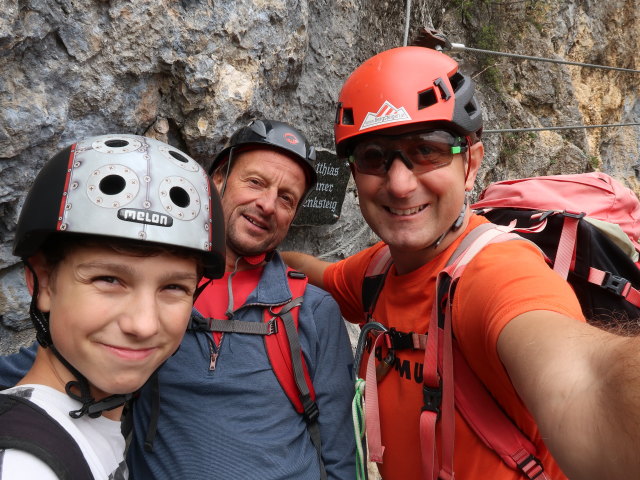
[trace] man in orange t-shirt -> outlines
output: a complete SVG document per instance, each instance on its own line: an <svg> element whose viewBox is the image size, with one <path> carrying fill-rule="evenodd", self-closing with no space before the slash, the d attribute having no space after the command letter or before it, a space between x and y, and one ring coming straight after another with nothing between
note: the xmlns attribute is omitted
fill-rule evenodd
<svg viewBox="0 0 640 480"><path fill-rule="evenodd" d="M359 66L346 81L340 94L335 129L337 155L350 161L363 217L382 242L334 265L300 253L287 252L285 261L308 274L311 281L330 291L340 305L343 315L352 322L363 321L362 283L368 263L378 249L388 246L393 262L372 316L376 321L403 332L426 333L435 293L435 278L466 234L484 220L470 213L466 193L471 191L483 156L481 112L471 79L460 72L455 61L441 52L421 47L402 47L380 53ZM468 364L503 409L533 443L547 479L623 479L640 477L640 459L635 450L640 441L640 385L635 372L640 366L639 339L619 337L586 324L579 304L569 285L547 266L539 251L523 240L488 245L472 259L458 283L453 301L453 333ZM378 384L383 456L379 466L384 480L427 479L421 465L419 419L422 406L423 350L398 350L394 366ZM456 411L453 471L458 479L523 479L525 475L508 467L471 429Z"/></svg>

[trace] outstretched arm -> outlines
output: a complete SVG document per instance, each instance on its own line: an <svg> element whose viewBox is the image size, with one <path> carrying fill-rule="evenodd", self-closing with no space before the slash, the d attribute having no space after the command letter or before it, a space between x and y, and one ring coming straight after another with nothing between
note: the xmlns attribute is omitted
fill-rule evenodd
<svg viewBox="0 0 640 480"><path fill-rule="evenodd" d="M291 251L281 252L281 255L287 265L294 269L305 273L309 279L310 283L324 289L323 275L326 269L332 263L321 260L311 255L303 253Z"/></svg>
<svg viewBox="0 0 640 480"><path fill-rule="evenodd" d="M516 389L536 419L545 442L563 470L571 480L640 478L640 456L637 449L640 444L640 338L617 336L559 314L547 311L533 311L517 316L505 326L498 340L499 355Z"/></svg>

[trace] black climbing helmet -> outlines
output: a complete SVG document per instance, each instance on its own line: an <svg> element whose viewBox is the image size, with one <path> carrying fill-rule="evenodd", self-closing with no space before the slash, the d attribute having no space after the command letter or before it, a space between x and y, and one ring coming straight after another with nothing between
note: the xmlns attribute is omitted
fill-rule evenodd
<svg viewBox="0 0 640 480"><path fill-rule="evenodd" d="M286 123L272 120L263 120L257 119L252 121L247 125L236 130L229 139L225 146L216 156L209 170L210 175L214 170L228 159L234 149L241 147L259 146L266 146L280 150L292 157L302 166L305 171L308 182L306 190L307 193L314 188L317 182L317 174L315 168L316 155L315 148L311 146L304 135L298 130Z"/></svg>

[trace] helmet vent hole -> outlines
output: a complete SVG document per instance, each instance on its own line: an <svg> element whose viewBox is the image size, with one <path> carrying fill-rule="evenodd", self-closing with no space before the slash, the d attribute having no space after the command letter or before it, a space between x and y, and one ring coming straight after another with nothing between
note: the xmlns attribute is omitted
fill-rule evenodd
<svg viewBox="0 0 640 480"><path fill-rule="evenodd" d="M353 109L349 108L345 108L343 109L342 118L342 124L345 125L354 125Z"/></svg>
<svg viewBox="0 0 640 480"><path fill-rule="evenodd" d="M184 163L188 163L190 161L185 156L180 153L176 151L171 150L169 153L172 157L179 161Z"/></svg>
<svg viewBox="0 0 640 480"><path fill-rule="evenodd" d="M190 199L189 195L186 190L181 187L172 187L169 192L169 196L173 203L179 207L184 208L188 207L190 203Z"/></svg>
<svg viewBox="0 0 640 480"><path fill-rule="evenodd" d="M118 175L108 175L100 181L99 186L100 191L106 195L116 195L120 193L125 189L126 185L126 181L122 176Z"/></svg>
<svg viewBox="0 0 640 480"><path fill-rule="evenodd" d="M473 102L469 102L464 107L466 112L471 116L476 113L477 109L476 110L476 106Z"/></svg>
<svg viewBox="0 0 640 480"><path fill-rule="evenodd" d="M105 143L106 146L112 148L120 148L125 147L129 145L129 142L125 140L121 139L112 139L110 140L106 140Z"/></svg>
<svg viewBox="0 0 640 480"><path fill-rule="evenodd" d="M457 92L462 85L465 81L464 76L458 72L457 72L449 78L449 80L453 88L454 92Z"/></svg>
<svg viewBox="0 0 640 480"><path fill-rule="evenodd" d="M434 89L428 89L428 90L418 93L418 109L423 109L431 106L437 104L437 98Z"/></svg>

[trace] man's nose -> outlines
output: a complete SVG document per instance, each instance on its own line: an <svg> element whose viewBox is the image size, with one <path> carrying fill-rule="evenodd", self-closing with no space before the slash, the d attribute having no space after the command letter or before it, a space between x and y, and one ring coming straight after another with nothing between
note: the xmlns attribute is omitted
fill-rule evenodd
<svg viewBox="0 0 640 480"><path fill-rule="evenodd" d="M417 188L417 179L412 170L412 163L402 155L398 154L391 158L386 174L387 186L389 193L395 197L402 198L411 194Z"/></svg>
<svg viewBox="0 0 640 480"><path fill-rule="evenodd" d="M257 199L256 204L265 214L269 215L274 213L277 199L277 192L273 189L265 189Z"/></svg>

